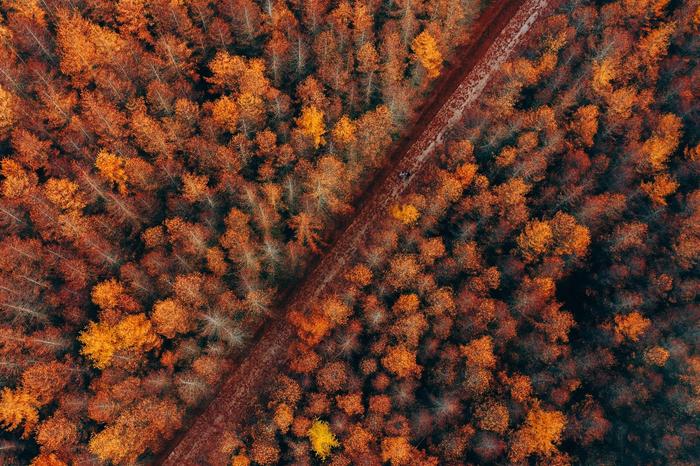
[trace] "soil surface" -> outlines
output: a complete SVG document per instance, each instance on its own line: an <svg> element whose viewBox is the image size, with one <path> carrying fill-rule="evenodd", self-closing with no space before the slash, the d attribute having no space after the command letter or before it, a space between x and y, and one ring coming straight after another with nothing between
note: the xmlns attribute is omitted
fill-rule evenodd
<svg viewBox="0 0 700 466"><path fill-rule="evenodd" d="M225 465L229 457L217 453L224 432L236 432L254 412L262 392L272 383L279 370L285 366L288 348L295 338L294 328L285 318L291 310L303 310L323 293L329 283L343 271L352 260L368 229L388 214L388 209L407 190L435 150L442 142L447 131L460 121L465 112L479 97L493 75L510 56L537 18L546 11L550 0L495 0L480 16L474 25L469 41L456 52L456 64L441 77L430 99L425 103L405 135L392 149L384 165L363 195L356 202L356 214L337 229L325 253L318 257L296 288L283 296L277 308L257 332L248 352L240 356L212 399L182 430L154 463L166 466ZM408 172L408 176L400 176L400 172Z"/></svg>

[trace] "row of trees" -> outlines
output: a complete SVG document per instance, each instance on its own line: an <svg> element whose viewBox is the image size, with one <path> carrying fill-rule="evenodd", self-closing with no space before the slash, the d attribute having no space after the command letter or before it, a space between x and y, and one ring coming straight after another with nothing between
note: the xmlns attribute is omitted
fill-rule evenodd
<svg viewBox="0 0 700 466"><path fill-rule="evenodd" d="M290 285L311 255L319 251L334 220L352 211L352 200L383 160L385 152L443 67L452 47L464 40L482 2L475 0L386 2L372 1L197 0L190 1L5 0L0 7L0 321L2 464L81 464L99 462L131 464L148 451L157 451L180 425L189 408L207 398L228 366L228 356L242 349L273 306L277 290Z"/></svg>
<svg viewBox="0 0 700 466"><path fill-rule="evenodd" d="M564 1L558 11L540 22L521 56L507 63L476 110L470 113L444 144L423 185L387 212L387 220L373 231L361 253L327 295L291 316L299 339L289 351L290 361L243 432L232 432L210 456L214 465L223 457L235 464L317 464L319 459L334 465L583 464L697 464L700 381L697 331L700 254L700 175L698 34L700 7L697 2L635 1L613 2Z"/></svg>

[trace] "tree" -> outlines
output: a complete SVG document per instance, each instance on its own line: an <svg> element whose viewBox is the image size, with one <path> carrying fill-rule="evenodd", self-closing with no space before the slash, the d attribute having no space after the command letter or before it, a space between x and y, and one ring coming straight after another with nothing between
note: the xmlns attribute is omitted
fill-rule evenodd
<svg viewBox="0 0 700 466"><path fill-rule="evenodd" d="M406 438L402 436L403 437L387 437L383 439L381 444L382 458L384 462L390 462L392 466L397 466L411 463L410 462L412 457L413 450L410 444Z"/></svg>
<svg viewBox="0 0 700 466"><path fill-rule="evenodd" d="M362 264L357 264L345 274L344 278L352 283L357 286L362 287L369 285L372 281L373 274L371 270L366 266Z"/></svg>
<svg viewBox="0 0 700 466"><path fill-rule="evenodd" d="M545 254L549 251L553 241L553 235L552 228L549 223L545 221L534 220L527 223L521 234L517 237L517 242L522 255L528 261L534 261L540 256Z"/></svg>
<svg viewBox="0 0 700 466"><path fill-rule="evenodd" d="M93 303L94 303L103 310L111 310L116 308L121 305L121 299L126 290L118 280L113 278L99 283L93 287L91 295Z"/></svg>
<svg viewBox="0 0 700 466"><path fill-rule="evenodd" d="M509 412L507 406L497 401L490 400L490 401L478 404L475 410L475 415L477 419L477 425L480 429L492 431L501 434L505 433L509 422Z"/></svg>
<svg viewBox="0 0 700 466"><path fill-rule="evenodd" d="M318 109L313 105L303 108L301 115L296 121L298 127L303 135L309 138L313 141L314 148L318 149L320 145L325 144L325 140L323 136L325 133L324 113Z"/></svg>
<svg viewBox="0 0 700 466"><path fill-rule="evenodd" d="M416 207L410 204L405 204L403 205L396 205L392 207L390 212L392 217L404 224L409 225L416 222L420 216L420 214L416 208Z"/></svg>
<svg viewBox="0 0 700 466"><path fill-rule="evenodd" d="M44 406L54 401L71 381L71 367L66 364L55 361L48 362L38 362L25 370L22 375L21 382L21 387L23 391L30 393L35 397L39 406Z"/></svg>
<svg viewBox="0 0 700 466"><path fill-rule="evenodd" d="M652 136L643 143L641 149L641 155L642 159L640 162L641 167L655 173L666 169L670 157L677 148L681 137L682 122L679 117L670 113L661 116L658 120L658 124L654 129Z"/></svg>
<svg viewBox="0 0 700 466"><path fill-rule="evenodd" d="M383 159L384 152L392 142L391 133L394 128L394 121L392 113L386 105L380 105L374 109L363 114L355 122L357 130L356 129L357 146L362 148L361 157L362 165L368 167L378 167Z"/></svg>
<svg viewBox="0 0 700 466"><path fill-rule="evenodd" d="M423 369L416 362L416 353L409 351L403 344L388 348L386 355L382 359L382 364L392 373L400 378L404 378L412 376L419 377Z"/></svg>
<svg viewBox="0 0 700 466"><path fill-rule="evenodd" d="M356 125L347 115L343 115L337 122L332 131L333 142L343 147L347 146L356 141L356 133L357 129Z"/></svg>
<svg viewBox="0 0 700 466"><path fill-rule="evenodd" d="M12 128L15 120L15 114L14 107L15 99L13 95L1 86L0 87L0 140L4 140Z"/></svg>
<svg viewBox="0 0 700 466"><path fill-rule="evenodd" d="M560 211L555 214L550 223L554 242L554 254L567 255L581 257L585 255L591 242L589 230L584 226L577 224L573 216L567 214Z"/></svg>
<svg viewBox="0 0 700 466"><path fill-rule="evenodd" d="M57 455L53 453L47 454L41 454L35 458L32 462L30 466L67 466L67 463L61 460Z"/></svg>
<svg viewBox="0 0 700 466"><path fill-rule="evenodd" d="M512 438L508 457L512 461L518 462L523 460L528 456L532 454L536 454L544 456L551 456L557 451L556 446L561 441L561 435L566 425L566 418L563 413L556 411L548 411L541 408L539 403L535 403L526 416L523 426L515 432Z"/></svg>
<svg viewBox="0 0 700 466"><path fill-rule="evenodd" d="M391 286L397 289L412 288L416 283L416 279L421 270L415 256L406 254L398 254L390 260L389 269L386 274L386 282Z"/></svg>
<svg viewBox="0 0 700 466"><path fill-rule="evenodd" d="M311 447L314 452L321 460L325 460L330 454L332 448L340 446L340 444L330 429L328 422L317 420L312 424L307 433L307 435L311 443Z"/></svg>
<svg viewBox="0 0 700 466"><path fill-rule="evenodd" d="M650 327L651 321L638 312L635 311L625 315L618 314L614 318L615 327L614 329L616 337L620 342L624 339L628 339L633 342L638 341L640 336Z"/></svg>
<svg viewBox="0 0 700 466"><path fill-rule="evenodd" d="M642 182L640 186L642 190L648 195L654 205L661 206L666 206L667 204L666 198L677 191L679 184L673 176L672 176L665 173L654 177L651 182Z"/></svg>
<svg viewBox="0 0 700 466"><path fill-rule="evenodd" d="M268 29L264 26L263 19L263 13L259 6L254 2L250 0L234 0L227 4L227 9L223 10L228 18L232 21L234 30L244 42L249 43L253 42L259 35L264 33Z"/></svg>
<svg viewBox="0 0 700 466"><path fill-rule="evenodd" d="M578 108L575 114L575 118L572 124L572 129L580 138L584 147L589 147L593 146L595 136L598 130L598 124L599 110L597 106L593 105L587 105Z"/></svg>
<svg viewBox="0 0 700 466"><path fill-rule="evenodd" d="M359 72L365 74L365 99L367 104L369 103L373 89L373 80L375 72L379 69L379 57L373 45L366 41L359 49L357 52L357 60L358 64L357 68Z"/></svg>
<svg viewBox="0 0 700 466"><path fill-rule="evenodd" d="M313 253L318 253L318 243L320 242L320 238L317 232L322 229L322 224L310 214L305 212L301 212L293 217L289 221L289 225L295 232L295 240L300 245L307 245Z"/></svg>
<svg viewBox="0 0 700 466"><path fill-rule="evenodd" d="M352 313L352 308L342 301L335 295L331 295L324 299L321 304L322 313L335 325L345 324Z"/></svg>
<svg viewBox="0 0 700 466"><path fill-rule="evenodd" d="M319 158L314 166L305 174L304 187L304 200L308 202L308 209L317 214L340 214L351 211L351 206L347 203L349 187L348 175L346 166L337 158L329 155L325 155Z"/></svg>
<svg viewBox="0 0 700 466"><path fill-rule="evenodd" d="M671 23L661 24L657 27L650 30L648 34L641 38L639 45L639 49L642 63L648 67L654 67L660 59L667 54L671 36L676 28L675 24Z"/></svg>
<svg viewBox="0 0 700 466"><path fill-rule="evenodd" d="M145 398L121 414L114 423L95 435L89 442L89 449L103 461L110 461L116 464L134 464L139 456L149 449L154 451L179 428L182 420L182 415L176 403L171 398L165 398L161 400L153 398Z"/></svg>
<svg viewBox="0 0 700 466"><path fill-rule="evenodd" d="M65 178L60 179L50 178L44 185L45 194L48 200L61 209L70 212L80 212L87 204L83 194L81 193L77 184Z"/></svg>
<svg viewBox="0 0 700 466"><path fill-rule="evenodd" d="M102 177L113 185L116 185L121 194L126 194L127 190L126 181L127 183L127 176L124 168L125 160L121 157L103 150L98 153L95 163L95 165Z"/></svg>
<svg viewBox="0 0 700 466"><path fill-rule="evenodd" d="M349 416L356 415L363 415L365 410L362 401L362 396L359 392L346 395L340 395L336 396L336 403L339 408Z"/></svg>
<svg viewBox="0 0 700 466"><path fill-rule="evenodd" d="M644 355L644 360L648 363L656 366L663 367L669 359L670 355L669 351L664 348L660 346L655 346L646 351Z"/></svg>
<svg viewBox="0 0 700 466"><path fill-rule="evenodd" d="M61 71L72 78L77 87L82 87L95 78L96 68L118 62L116 58L117 54L125 45L123 39L115 32L86 20L78 14L62 11L59 16L56 38L61 59L60 63Z"/></svg>
<svg viewBox="0 0 700 466"><path fill-rule="evenodd" d="M421 63L427 74L428 78L433 79L439 76L443 59L441 54L437 47L437 44L433 36L427 31L423 31L413 39L411 46L417 60Z"/></svg>
<svg viewBox="0 0 700 466"><path fill-rule="evenodd" d="M154 304L151 318L156 327L156 331L167 338L172 339L178 334L182 333L186 333L192 330L194 325L191 314L180 303L173 299L166 299L157 302Z"/></svg>
<svg viewBox="0 0 700 466"><path fill-rule="evenodd" d="M24 197L37 183L37 177L34 173L26 171L19 163L11 159L2 159L0 162L0 173L5 178L2 183L2 194L8 198L15 199Z"/></svg>
<svg viewBox="0 0 700 466"><path fill-rule="evenodd" d="M183 187L183 198L187 201L193 203L207 199L211 203L210 190L208 185L209 181L209 177L202 175L197 175L190 173L185 173L182 175Z"/></svg>
<svg viewBox="0 0 700 466"><path fill-rule="evenodd" d="M473 340L466 345L460 346L460 353L466 358L468 368L480 368L491 369L495 368L497 360L494 354L493 343L493 338L489 336L486 336Z"/></svg>
<svg viewBox="0 0 700 466"><path fill-rule="evenodd" d="M218 125L233 134L237 130L240 114L235 100L228 96L222 96L215 101L212 107L212 120Z"/></svg>
<svg viewBox="0 0 700 466"><path fill-rule="evenodd" d="M276 409L273 420L278 429L283 433L286 433L289 429L294 417L292 408L284 403L280 403Z"/></svg>
<svg viewBox="0 0 700 466"><path fill-rule="evenodd" d="M36 438L38 443L46 450L67 453L74 449L79 439L78 424L60 414L57 414L46 420L38 426Z"/></svg>
<svg viewBox="0 0 700 466"><path fill-rule="evenodd" d="M35 396L22 390L14 390L7 388L3 388L0 398L0 424L4 429L13 430L24 423L24 430L23 437L28 437L31 433L39 420L39 412L38 414L39 403Z"/></svg>
<svg viewBox="0 0 700 466"><path fill-rule="evenodd" d="M392 311L397 315L406 314L410 314L414 313L419 310L420 302L419 298L414 292L409 294L403 294L397 299L392 307Z"/></svg>
<svg viewBox="0 0 700 466"><path fill-rule="evenodd" d="M120 351L131 351L139 355L160 346L161 341L153 330L151 323L144 314L136 314L126 316L114 326L103 323L90 322L86 330L81 333L78 339L83 345L81 353L90 358L97 368L104 369L111 363L115 354Z"/></svg>

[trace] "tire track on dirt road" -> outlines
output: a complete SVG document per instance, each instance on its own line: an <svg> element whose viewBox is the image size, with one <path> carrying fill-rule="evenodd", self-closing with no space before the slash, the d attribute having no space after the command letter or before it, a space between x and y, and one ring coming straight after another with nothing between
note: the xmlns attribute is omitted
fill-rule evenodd
<svg viewBox="0 0 700 466"><path fill-rule="evenodd" d="M218 393L186 429L173 439L170 446L154 463L166 466L182 466L214 464L225 464L226 458L216 458L215 450L224 432L237 430L252 413L262 390L272 382L277 372L286 363L287 349L294 338L295 331L285 317L290 310L303 310L319 296L352 258L365 237L366 230L387 214L387 208L404 193L443 140L446 132L460 120L466 111L481 94L493 75L509 57L535 22L546 10L549 0L495 0L480 16L475 25L469 42L458 51L457 63L442 79L406 135L392 150L383 169L379 172L370 187L356 202L357 212L344 229L340 228L327 252L318 259L315 266L288 298L259 330L248 352L240 358L219 388ZM409 172L409 177L400 178L400 172Z"/></svg>

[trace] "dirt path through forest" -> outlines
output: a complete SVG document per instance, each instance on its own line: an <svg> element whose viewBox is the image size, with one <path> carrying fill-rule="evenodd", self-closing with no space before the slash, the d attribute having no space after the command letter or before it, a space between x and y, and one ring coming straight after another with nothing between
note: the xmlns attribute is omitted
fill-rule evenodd
<svg viewBox="0 0 700 466"><path fill-rule="evenodd" d="M225 464L226 458L217 458L214 452L219 445L223 432L238 430L253 411L261 392L272 383L277 372L285 364L288 348L294 337L294 330L285 317L290 310L302 310L323 292L326 287L345 267L352 259L367 230L388 214L388 208L408 187L440 143L448 129L458 122L469 107L481 94L491 77L510 56L535 21L546 9L549 0L495 0L481 15L475 24L470 41L458 51L458 62L441 80L432 97L424 106L409 133L393 148L384 168L377 175L367 191L357 200L357 213L343 228L339 228L331 245L317 261L311 271L260 329L248 352L241 357L220 387L216 396L171 443L170 447L156 460L155 464L178 466ZM411 175L404 180L398 176L403 170Z"/></svg>

